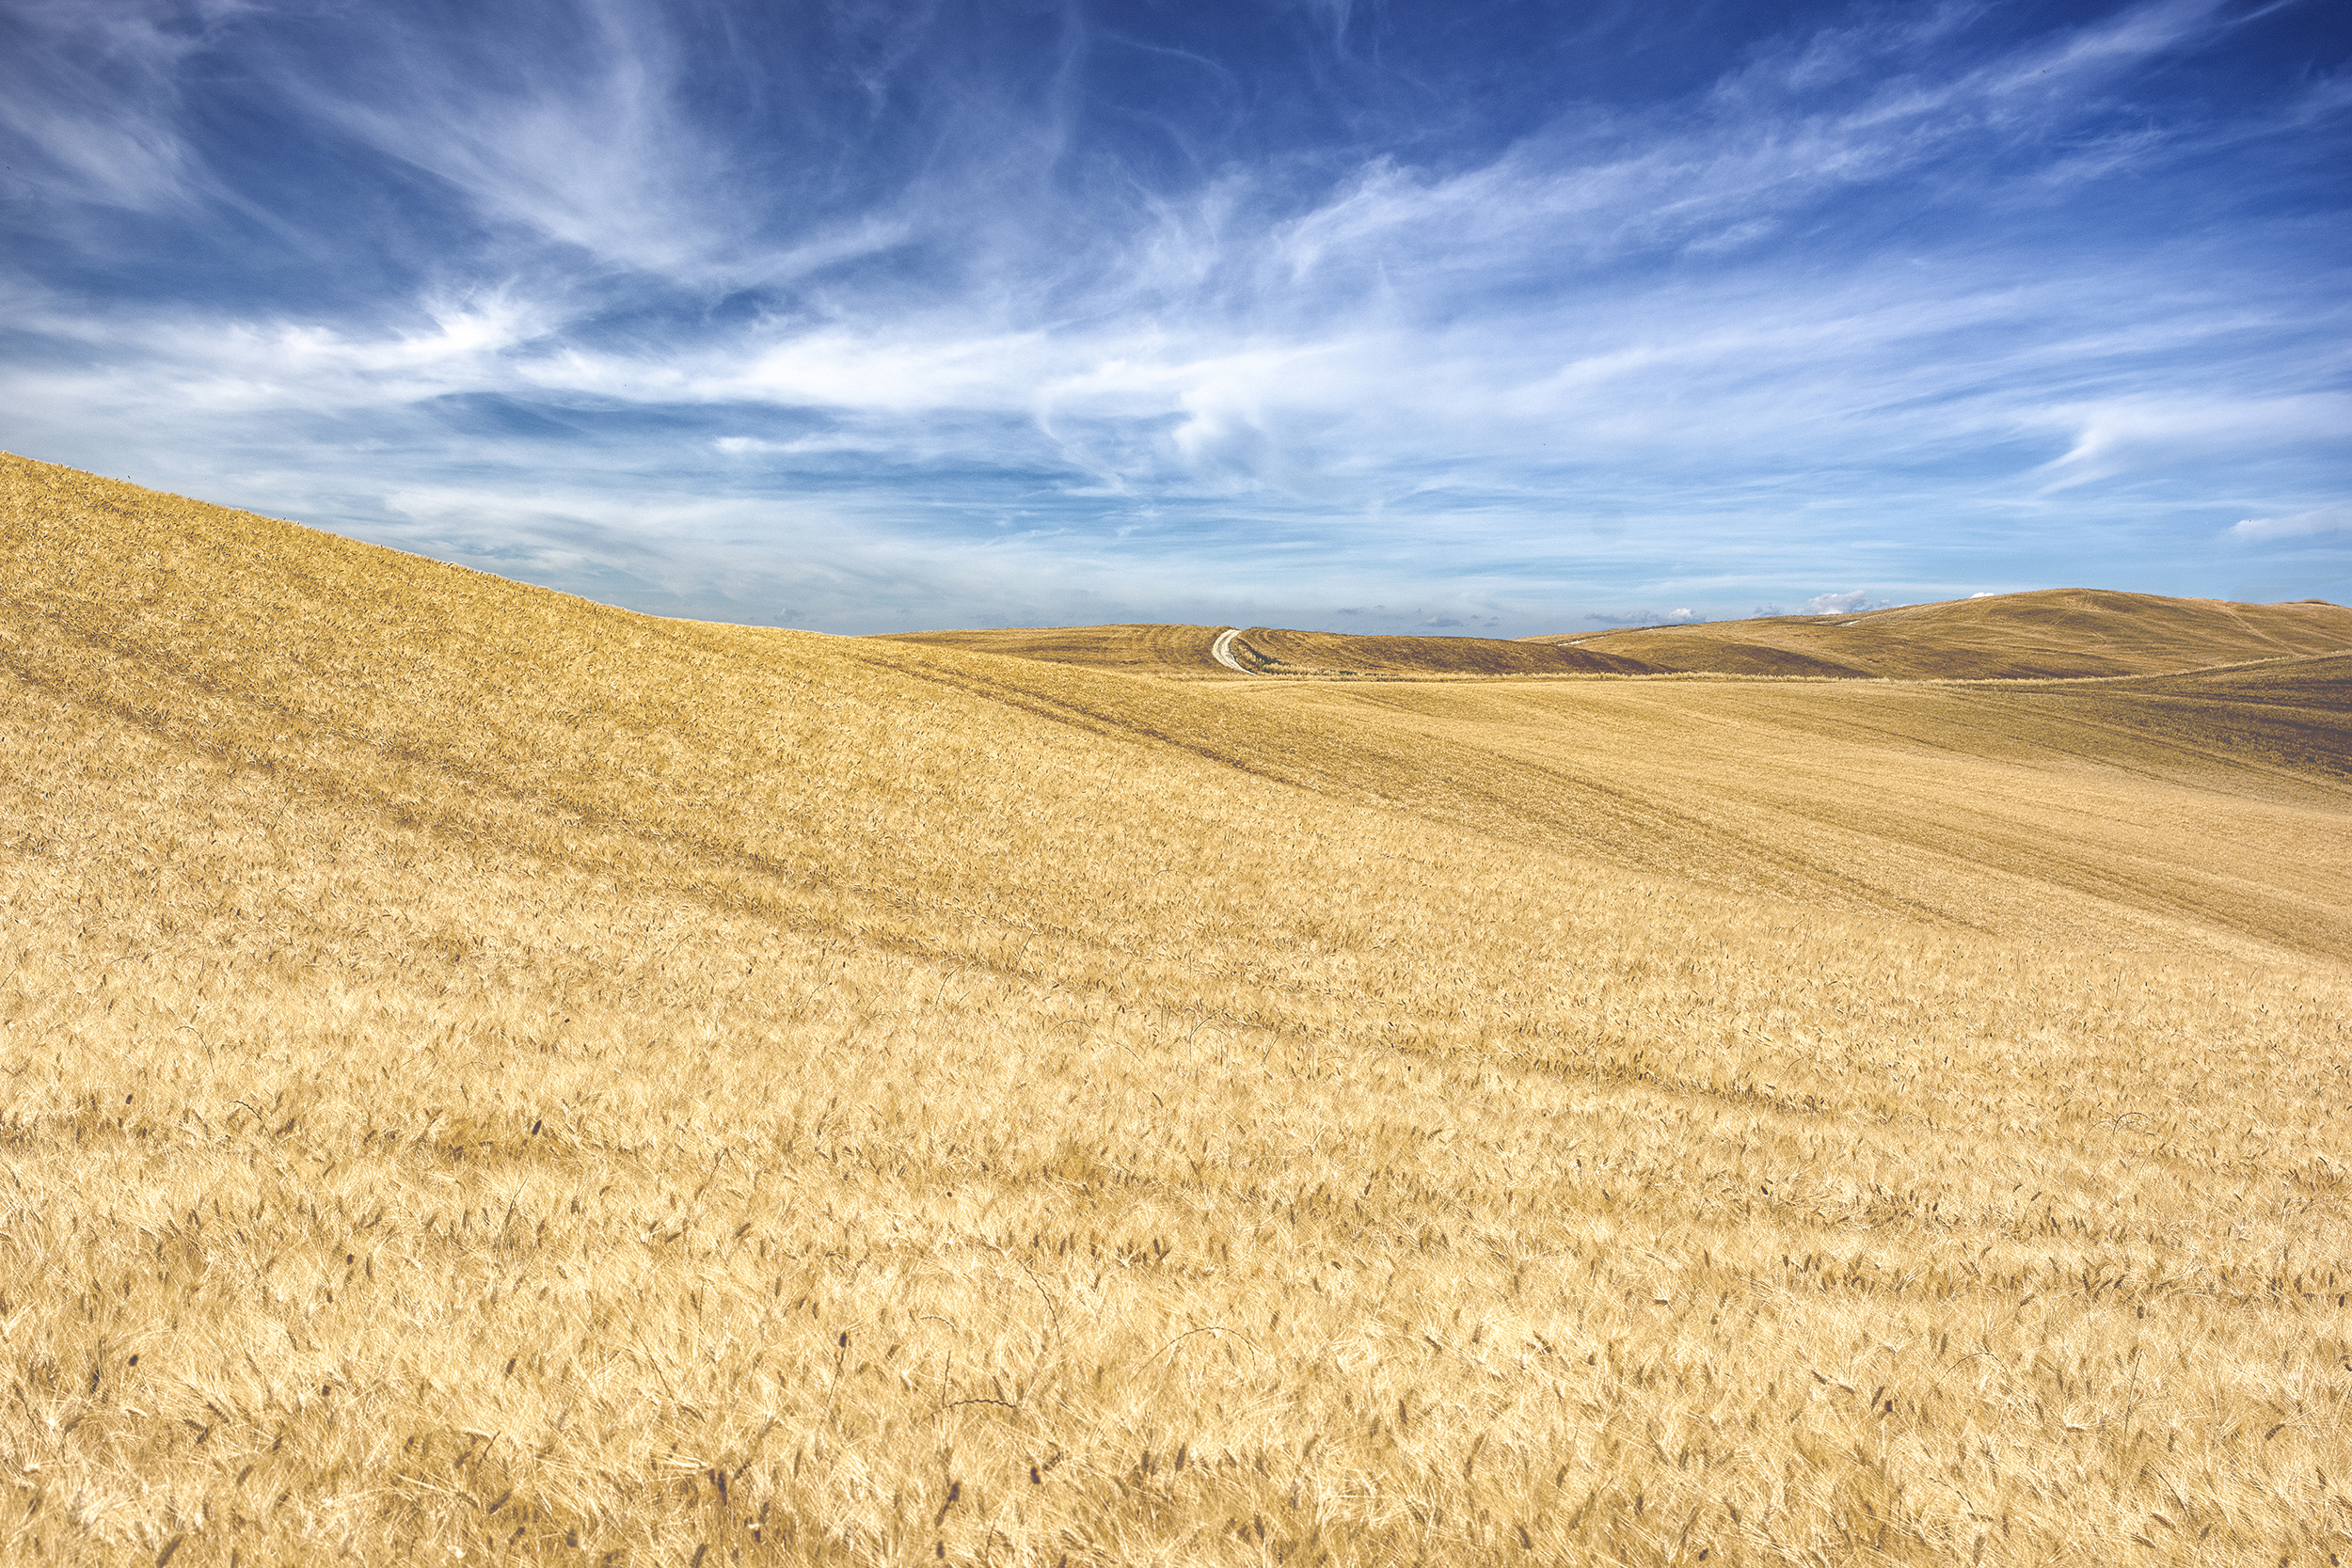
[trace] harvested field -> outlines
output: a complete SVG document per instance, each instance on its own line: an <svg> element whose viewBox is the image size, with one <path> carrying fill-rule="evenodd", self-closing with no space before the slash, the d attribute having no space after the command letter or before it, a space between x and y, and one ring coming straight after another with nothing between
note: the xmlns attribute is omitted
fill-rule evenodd
<svg viewBox="0 0 2352 1568"><path fill-rule="evenodd" d="M2351 1552L2352 708L2343 655L2307 647L2258 668L2022 685L1500 677L1412 683L1238 677L1184 662L1217 628L1121 628L1134 665L657 620L55 467L0 458L9 594L0 605L0 1274L6 1557L21 1562L808 1562L2316 1563Z"/></svg>
<svg viewBox="0 0 2352 1568"><path fill-rule="evenodd" d="M1032 629L924 632L882 635L872 641L905 642L1154 675L1200 676L1216 673L1209 650L1220 628L1213 626L1151 625Z"/></svg>
<svg viewBox="0 0 2352 1568"><path fill-rule="evenodd" d="M1244 661L1266 673L1366 675L1523 675L1649 673L1653 667L1633 659L1580 649L1487 639L1343 635L1248 627L1239 641Z"/></svg>

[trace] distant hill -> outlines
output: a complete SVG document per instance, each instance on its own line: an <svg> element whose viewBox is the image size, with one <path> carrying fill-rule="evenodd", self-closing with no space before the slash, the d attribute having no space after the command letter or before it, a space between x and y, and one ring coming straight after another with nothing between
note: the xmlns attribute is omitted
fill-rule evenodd
<svg viewBox="0 0 2352 1568"><path fill-rule="evenodd" d="M1905 679L2040 679L2174 673L2252 660L2352 650L2352 610L2319 600L2256 605L2069 588L1830 616L1792 616L1539 636L1511 641L1463 637L1367 636L1249 627L1235 641L1235 657L1251 671L1273 675L1385 678L1706 673L1755 676ZM1146 674L1233 677L1211 657L1216 626L1140 624L1078 627L914 632L878 639Z"/></svg>
<svg viewBox="0 0 2352 1568"><path fill-rule="evenodd" d="M1236 659L1251 670L1282 674L1355 675L1501 675L1654 673L1658 667L1615 653L1495 639L1352 635L1249 627L1235 643ZM1144 624L1077 627L884 633L875 641L901 641L1155 675L1228 674L1212 657L1211 647L1222 627Z"/></svg>
<svg viewBox="0 0 2352 1568"><path fill-rule="evenodd" d="M1854 615L1790 616L1530 638L1530 643L1616 657L1660 670L1772 675L1821 675L1905 679L2062 678L2177 673L2228 663L2352 649L2352 610L2318 600L2264 606L2085 589L2062 589L1900 607Z"/></svg>

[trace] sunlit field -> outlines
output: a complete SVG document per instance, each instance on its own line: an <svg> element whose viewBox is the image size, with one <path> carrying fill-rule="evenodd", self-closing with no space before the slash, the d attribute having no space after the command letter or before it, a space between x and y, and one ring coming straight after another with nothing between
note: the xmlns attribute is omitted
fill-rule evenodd
<svg viewBox="0 0 2352 1568"><path fill-rule="evenodd" d="M2314 645L2117 679L2010 682L1539 674L1368 680L1217 671L1205 628L1109 628L1102 659L1047 639L1015 653L657 620L58 467L0 458L0 1538L13 1561L732 1563L2331 1563L2352 1554L2352 613L2298 607Z"/></svg>

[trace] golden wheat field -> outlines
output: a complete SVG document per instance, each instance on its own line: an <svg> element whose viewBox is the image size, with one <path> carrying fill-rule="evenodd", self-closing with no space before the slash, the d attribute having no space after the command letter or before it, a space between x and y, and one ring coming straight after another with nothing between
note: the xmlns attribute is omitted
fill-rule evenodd
<svg viewBox="0 0 2352 1568"><path fill-rule="evenodd" d="M1008 651L661 621L22 458L0 458L0 1476L6 1560L87 1563L1037 1564L2336 1563L2352 1543L2352 613L2302 607L2312 644L2080 682L1496 675L1356 680L1219 673L1204 628L1122 628Z"/></svg>

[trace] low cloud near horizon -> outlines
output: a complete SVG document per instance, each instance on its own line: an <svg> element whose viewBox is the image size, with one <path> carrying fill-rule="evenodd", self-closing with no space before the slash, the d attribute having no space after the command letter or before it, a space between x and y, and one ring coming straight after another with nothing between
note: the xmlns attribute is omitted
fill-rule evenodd
<svg viewBox="0 0 2352 1568"><path fill-rule="evenodd" d="M1757 603L1917 603L2025 581L2268 599L2352 592L2352 397L2344 364L2347 40L2316 0L1966 9L1864 5L1656 8L1260 3L1169 8L536 0L330 8L282 0L27 0L0 15L0 196L9 209L0 446L656 611L844 631L1154 619L1504 636L1744 612Z"/></svg>
<svg viewBox="0 0 2352 1568"><path fill-rule="evenodd" d="M2352 533L2352 504L2316 509L2290 516L2240 519L2229 531L2234 539L2254 543L2306 538L2330 534Z"/></svg>

